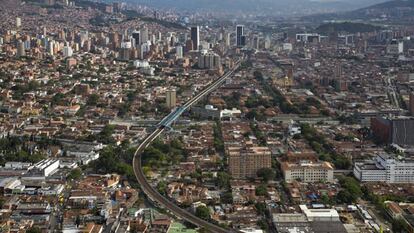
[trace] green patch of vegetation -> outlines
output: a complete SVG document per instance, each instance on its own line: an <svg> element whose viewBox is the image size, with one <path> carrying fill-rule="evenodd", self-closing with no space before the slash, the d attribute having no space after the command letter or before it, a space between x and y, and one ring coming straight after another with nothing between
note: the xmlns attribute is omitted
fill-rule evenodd
<svg viewBox="0 0 414 233"><path fill-rule="evenodd" d="M30 141L35 141L27 137L6 137L0 139L0 156L0 164L3 165L7 162L10 161L25 162L36 163L46 158L46 156L35 150ZM39 139L37 144L38 150L43 150L52 145L57 145L58 143L56 141L47 139Z"/></svg>
<svg viewBox="0 0 414 233"><path fill-rule="evenodd" d="M36 91L40 86L38 82L33 80L31 81L30 81L26 84L18 84L12 87L11 89L13 92L13 99L18 100L22 100L23 98L23 94L29 92Z"/></svg>
<svg viewBox="0 0 414 233"><path fill-rule="evenodd" d="M264 184L257 186L255 190L256 197L257 196L263 196L267 195L267 189L266 185L262 185Z"/></svg>
<svg viewBox="0 0 414 233"><path fill-rule="evenodd" d="M316 129L308 124L301 124L301 135L307 140L309 144L315 152L319 155L319 159L326 161L332 162L336 168L341 169L348 169L352 166L351 161L344 156L336 152L331 144L327 142L326 138L322 134L318 133Z"/></svg>
<svg viewBox="0 0 414 233"><path fill-rule="evenodd" d="M381 27L363 23L345 22L341 22L343 23L328 23L320 25L316 30L317 32L326 34L330 33L339 32L358 33L359 32L371 32L376 31L382 29Z"/></svg>
<svg viewBox="0 0 414 233"><path fill-rule="evenodd" d="M258 124L251 124L251 128L254 135L257 139L259 145L261 146L265 146L266 144L266 137L260 129L259 130Z"/></svg>
<svg viewBox="0 0 414 233"><path fill-rule="evenodd" d="M196 210L195 215L200 218L204 220L210 220L211 216L210 215L210 209L208 207L204 206L200 206L196 208Z"/></svg>
<svg viewBox="0 0 414 233"><path fill-rule="evenodd" d="M75 168L77 169L73 169L69 174L68 173L67 180L79 180L82 176L82 170L79 168Z"/></svg>
<svg viewBox="0 0 414 233"><path fill-rule="evenodd" d="M116 173L123 175L127 177L129 181L135 181L135 177L132 166L132 162L135 150L135 148L131 148L128 143L124 143L119 146L110 145L101 150L99 159L92 162L90 165L94 172L101 174Z"/></svg>
<svg viewBox="0 0 414 233"><path fill-rule="evenodd" d="M273 169L271 168L262 168L257 171L257 176L263 180L265 182L271 181L271 180L275 179L276 175Z"/></svg>
<svg viewBox="0 0 414 233"><path fill-rule="evenodd" d="M343 203L350 204L355 203L358 199L362 197L363 193L363 192L359 183L355 178L351 177L342 177L338 180L342 188L343 189L337 193L336 199L337 203Z"/></svg>
<svg viewBox="0 0 414 233"><path fill-rule="evenodd" d="M179 139L173 139L169 144L165 143L160 140L155 140L152 145L151 145L143 152L142 157L142 161L144 166L155 168L159 168L163 166L163 165L176 164L184 160L184 159L187 154L182 143Z"/></svg>
<svg viewBox="0 0 414 233"><path fill-rule="evenodd" d="M216 121L216 123L213 127L214 144L214 148L219 152L224 153L224 144L222 134L221 125L221 121Z"/></svg>

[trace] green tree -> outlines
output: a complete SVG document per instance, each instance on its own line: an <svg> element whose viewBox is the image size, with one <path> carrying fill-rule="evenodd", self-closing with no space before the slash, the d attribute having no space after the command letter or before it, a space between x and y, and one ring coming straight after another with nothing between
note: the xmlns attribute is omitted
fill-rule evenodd
<svg viewBox="0 0 414 233"><path fill-rule="evenodd" d="M274 179L275 177L275 173L273 169L271 168L262 168L257 171L257 176L263 179L264 182L267 182Z"/></svg>
<svg viewBox="0 0 414 233"><path fill-rule="evenodd" d="M392 229L394 233L404 233L409 232L408 230L409 228L407 222L402 218L395 218L397 219L393 219L391 223L392 223Z"/></svg>
<svg viewBox="0 0 414 233"><path fill-rule="evenodd" d="M255 190L255 194L258 196L263 196L267 194L267 187L264 185L260 185L258 186L257 186Z"/></svg>
<svg viewBox="0 0 414 233"><path fill-rule="evenodd" d="M61 93L59 93L55 94L52 98L51 103L52 106L59 105L64 105L65 103L64 101L65 95Z"/></svg>
<svg viewBox="0 0 414 233"><path fill-rule="evenodd" d="M211 218L210 213L210 209L208 207L204 206L200 206L196 208L196 210L195 215L200 218L205 220L209 220Z"/></svg>
<svg viewBox="0 0 414 233"><path fill-rule="evenodd" d="M28 233L41 233L42 232L40 228L36 227L32 227L30 228L25 232Z"/></svg>
<svg viewBox="0 0 414 233"><path fill-rule="evenodd" d="M167 185L165 181L160 181L157 185L157 190L160 194L165 195L167 192Z"/></svg>
<svg viewBox="0 0 414 233"><path fill-rule="evenodd" d="M354 196L347 190L342 190L340 191L339 191L336 197L337 202L343 204L351 204L355 202L356 200L355 196Z"/></svg>
<svg viewBox="0 0 414 233"><path fill-rule="evenodd" d="M77 169L74 169L68 174L67 179L70 180L79 180L82 176L82 170L79 168L75 168Z"/></svg>
<svg viewBox="0 0 414 233"><path fill-rule="evenodd" d="M255 207L258 213L258 214L263 215L267 214L266 213L266 204L262 202L259 202L255 204Z"/></svg>
<svg viewBox="0 0 414 233"><path fill-rule="evenodd" d="M217 175L217 185L221 188L229 188L230 186L230 181L231 177L228 173L224 172L218 172Z"/></svg>
<svg viewBox="0 0 414 233"><path fill-rule="evenodd" d="M93 94L89 95L89 96L87 100L87 103L85 103L89 106L96 106L99 100L99 95L97 94Z"/></svg>

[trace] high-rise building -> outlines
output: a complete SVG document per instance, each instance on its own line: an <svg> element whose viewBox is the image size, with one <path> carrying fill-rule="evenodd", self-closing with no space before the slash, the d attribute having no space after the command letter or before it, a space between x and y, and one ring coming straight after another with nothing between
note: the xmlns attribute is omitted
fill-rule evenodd
<svg viewBox="0 0 414 233"><path fill-rule="evenodd" d="M140 32L138 31L134 31L132 34L132 39L133 37L135 44L134 42L134 47L139 47L141 41L140 40Z"/></svg>
<svg viewBox="0 0 414 233"><path fill-rule="evenodd" d="M183 47L181 46L177 46L176 49L176 57L179 58L183 58Z"/></svg>
<svg viewBox="0 0 414 233"><path fill-rule="evenodd" d="M244 26L242 25L237 25L236 28L236 45L237 47L241 47L245 46L244 28Z"/></svg>
<svg viewBox="0 0 414 233"><path fill-rule="evenodd" d="M225 46L230 47L231 43L231 34L227 32L224 34L224 36Z"/></svg>
<svg viewBox="0 0 414 233"><path fill-rule="evenodd" d="M201 69L219 69L221 66L221 61L220 56L212 52L208 52L210 53L203 54L199 56L198 63L198 67Z"/></svg>
<svg viewBox="0 0 414 233"><path fill-rule="evenodd" d="M387 45L386 52L387 50L387 54L397 55L398 54L402 54L404 51L404 46L403 41L399 41L395 39L394 39Z"/></svg>
<svg viewBox="0 0 414 233"><path fill-rule="evenodd" d="M176 105L176 90L172 89L166 91L166 104L169 109L170 107L170 109L175 107Z"/></svg>
<svg viewBox="0 0 414 233"><path fill-rule="evenodd" d="M414 118L402 117L387 117L389 118L381 117L376 117L371 119L371 129L376 140L381 143L391 144L395 144L403 146L414 146L414 134L411 133L414 131Z"/></svg>
<svg viewBox="0 0 414 233"><path fill-rule="evenodd" d="M50 41L49 43L48 41L48 53L53 56L54 54L54 50L55 42L54 41Z"/></svg>
<svg viewBox="0 0 414 233"><path fill-rule="evenodd" d="M193 44L193 46L192 50L197 50L199 49L200 41L199 27L197 26L193 26L195 27L191 27L191 40Z"/></svg>
<svg viewBox="0 0 414 233"><path fill-rule="evenodd" d="M410 92L409 101L409 109L411 116L414 116L414 92Z"/></svg>
<svg viewBox="0 0 414 233"><path fill-rule="evenodd" d="M127 61L130 60L131 50L130 48L121 48L119 52L119 54L118 59L123 61Z"/></svg>
<svg viewBox="0 0 414 233"><path fill-rule="evenodd" d="M260 45L260 38L257 36L256 35L253 39L252 47L255 49L259 49Z"/></svg>
<svg viewBox="0 0 414 233"><path fill-rule="evenodd" d="M16 27L19 28L21 27L21 18L17 17L16 20Z"/></svg>
<svg viewBox="0 0 414 233"><path fill-rule="evenodd" d="M56 1L54 0L44 0L44 4L51 6L56 4Z"/></svg>
<svg viewBox="0 0 414 233"><path fill-rule="evenodd" d="M26 55L25 52L25 48L24 41L23 43L20 39L17 44L17 54L16 52L17 57L22 57Z"/></svg>
<svg viewBox="0 0 414 233"><path fill-rule="evenodd" d="M110 36L110 40L112 44L113 48L119 48L120 46L120 41L119 34L116 32L112 33L108 36Z"/></svg>
<svg viewBox="0 0 414 233"><path fill-rule="evenodd" d="M225 149L227 154L228 154L229 168L230 173L233 178L238 179L244 179L252 177L252 178L256 177L259 170L263 168L271 168L271 150L267 147L249 147L245 148L237 147L229 147Z"/></svg>
<svg viewBox="0 0 414 233"><path fill-rule="evenodd" d="M141 29L140 32L140 37L141 35L140 41L141 45L142 43L146 43L149 39L149 35L148 28L145 27Z"/></svg>
<svg viewBox="0 0 414 233"><path fill-rule="evenodd" d="M63 49L63 53L64 57L71 57L73 55L73 51L72 47L68 46L65 46Z"/></svg>

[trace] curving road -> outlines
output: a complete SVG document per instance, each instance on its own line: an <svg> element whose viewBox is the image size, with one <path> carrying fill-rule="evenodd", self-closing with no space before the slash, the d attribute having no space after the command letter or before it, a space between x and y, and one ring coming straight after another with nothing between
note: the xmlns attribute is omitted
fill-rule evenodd
<svg viewBox="0 0 414 233"><path fill-rule="evenodd" d="M138 182L141 186L142 191L147 195L147 197L156 203L164 207L178 217L198 226L215 233L219 233L240 232L233 229L223 228L199 218L185 210L179 207L155 190L149 183L142 169L141 154L159 135L163 133L166 127L165 125L159 124L155 130L144 139L135 152L133 160L133 169ZM225 80L227 78L233 75L235 71L239 68L241 62L239 61L234 68L209 85L203 90L191 99L181 107L185 110L190 107L200 99L221 85ZM174 113L175 114L170 114L165 118L169 123L174 121L180 116Z"/></svg>

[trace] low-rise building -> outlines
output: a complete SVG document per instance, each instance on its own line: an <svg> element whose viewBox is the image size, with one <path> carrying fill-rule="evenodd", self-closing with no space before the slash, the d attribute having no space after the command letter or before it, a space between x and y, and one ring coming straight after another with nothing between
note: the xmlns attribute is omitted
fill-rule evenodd
<svg viewBox="0 0 414 233"><path fill-rule="evenodd" d="M376 156L373 160L364 162L359 162L354 165L353 173L356 178L362 182L376 182L399 183L414 183L414 160L406 159L400 159L392 156L388 154L381 154Z"/></svg>
<svg viewBox="0 0 414 233"><path fill-rule="evenodd" d="M334 182L333 172L334 174L334 169L331 163L327 162L317 162L301 161L297 163L283 162L281 166L283 175L284 175L285 181L289 183L294 181L299 180L303 182L321 182L319 181Z"/></svg>

